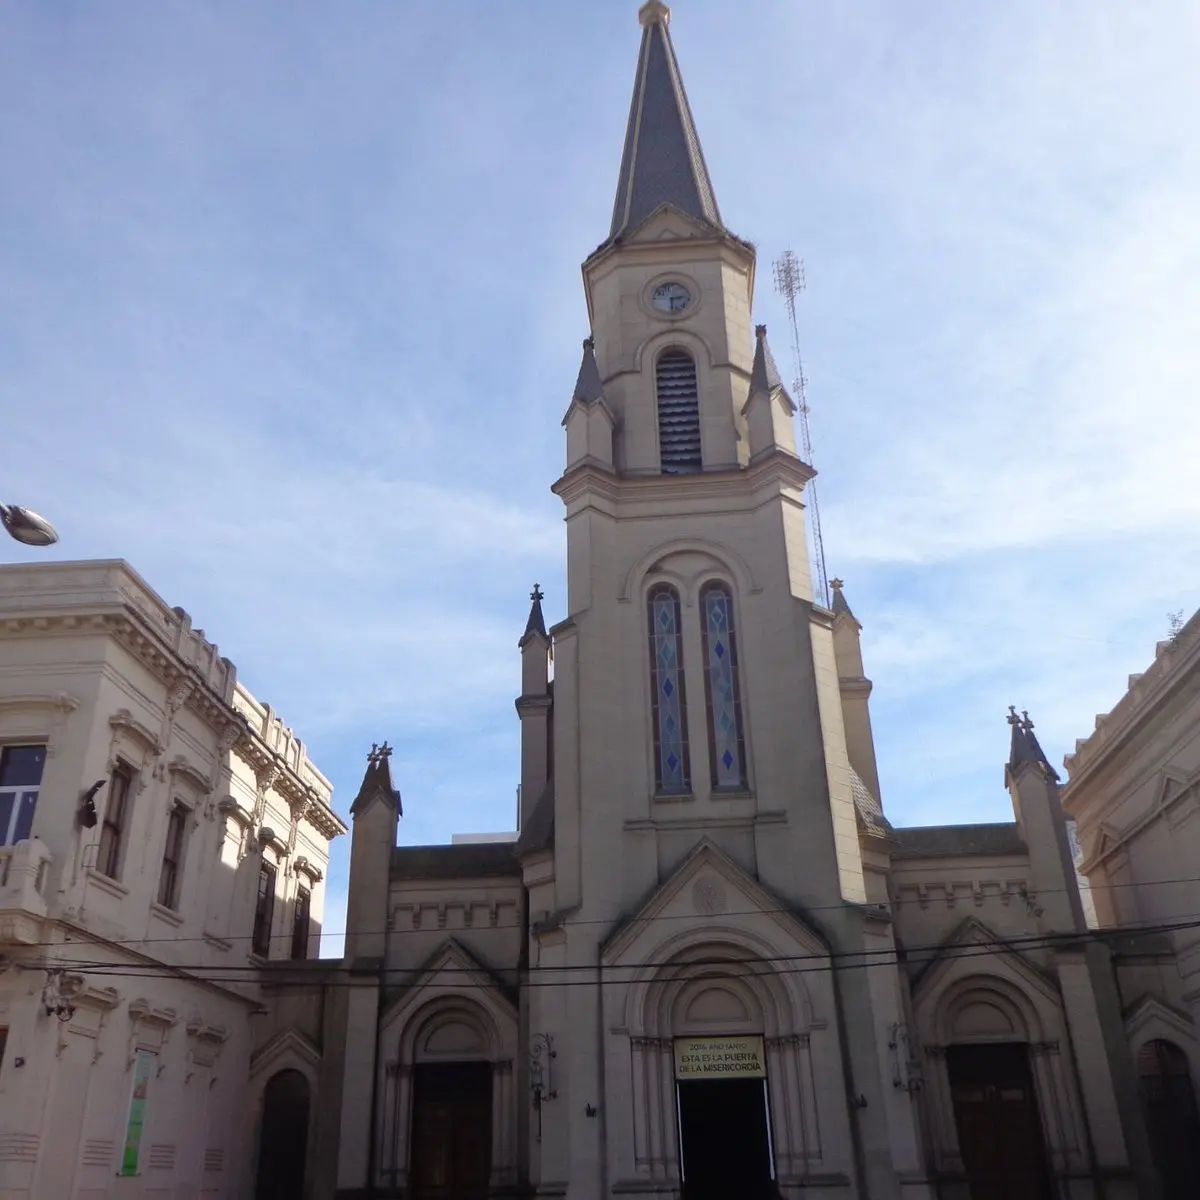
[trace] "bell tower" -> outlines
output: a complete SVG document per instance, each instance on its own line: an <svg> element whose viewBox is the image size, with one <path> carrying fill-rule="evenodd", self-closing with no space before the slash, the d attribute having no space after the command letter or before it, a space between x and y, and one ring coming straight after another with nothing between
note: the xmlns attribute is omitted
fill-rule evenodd
<svg viewBox="0 0 1200 1200"><path fill-rule="evenodd" d="M797 456L792 401L779 377L763 326L751 327L755 248L729 230L721 215L671 40L667 5L651 0L640 10L641 40L609 234L582 266L591 329L566 417L567 469L554 487L567 509L569 620L553 630L555 667L555 858L560 901L617 910L660 878L705 835L753 874L819 904L865 896L832 636L832 615L814 607L805 525L804 490L814 471ZM814 861L797 876L796 853ZM612 875L619 860L624 884Z"/></svg>

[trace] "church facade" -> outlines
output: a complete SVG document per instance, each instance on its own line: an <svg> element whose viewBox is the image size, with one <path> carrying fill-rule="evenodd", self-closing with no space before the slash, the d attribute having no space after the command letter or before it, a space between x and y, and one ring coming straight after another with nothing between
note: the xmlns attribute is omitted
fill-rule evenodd
<svg viewBox="0 0 1200 1200"><path fill-rule="evenodd" d="M1146 1197L1159 1195L1110 947L1089 933L1056 779L1027 717L1012 713L1005 780L1015 807L1011 824L895 829L883 813L858 622L839 584L828 608L813 593L805 527L805 488L814 473L796 451L793 400L780 381L763 327L751 326L756 251L724 224L668 34L669 9L653 0L641 9L641 42L611 230L582 266L591 330L564 419L567 459L554 488L567 513L567 594L550 626L537 588L520 646L520 831L516 841L397 848L402 806L385 747L374 751L354 804L345 962L282 988L261 1033L275 1060L307 1077L315 1099L306 1153L310 1196L475 1200L484 1196L790 1198L810 1200Z"/></svg>

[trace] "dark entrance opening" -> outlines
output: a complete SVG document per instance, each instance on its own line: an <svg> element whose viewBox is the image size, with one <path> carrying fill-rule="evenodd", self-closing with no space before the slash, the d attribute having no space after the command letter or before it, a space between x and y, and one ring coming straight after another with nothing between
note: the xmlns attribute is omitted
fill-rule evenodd
<svg viewBox="0 0 1200 1200"><path fill-rule="evenodd" d="M1050 1184L1027 1046L1019 1043L948 1046L947 1059L960 1150L972 1200L1050 1200Z"/></svg>
<svg viewBox="0 0 1200 1200"><path fill-rule="evenodd" d="M1164 1200L1191 1200L1200 1195L1200 1113L1187 1057L1177 1045L1164 1039L1147 1042L1140 1052L1137 1061L1142 1097L1153 1158L1161 1178Z"/></svg>
<svg viewBox="0 0 1200 1200"><path fill-rule="evenodd" d="M764 1080L757 1078L687 1080L678 1083L678 1092L683 1174L683 1200L764 1200L772 1194L769 1132Z"/></svg>
<svg viewBox="0 0 1200 1200"><path fill-rule="evenodd" d="M305 1194L305 1173L310 1105L309 1083L299 1071L289 1069L279 1072L269 1080L264 1091L255 1200L302 1200Z"/></svg>
<svg viewBox="0 0 1200 1200"><path fill-rule="evenodd" d="M491 1166L492 1100L492 1066L487 1062L417 1064L414 1075L411 1170L411 1195L414 1200L486 1200Z"/></svg>

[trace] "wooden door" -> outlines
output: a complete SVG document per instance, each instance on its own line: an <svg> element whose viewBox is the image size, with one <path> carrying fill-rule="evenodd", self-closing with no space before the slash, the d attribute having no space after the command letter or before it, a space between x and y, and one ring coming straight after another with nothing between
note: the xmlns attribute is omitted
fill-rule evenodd
<svg viewBox="0 0 1200 1200"><path fill-rule="evenodd" d="M486 1062L440 1064L420 1064L415 1068L412 1129L411 1190L413 1200L486 1200L491 1167L492 1065Z"/></svg>
<svg viewBox="0 0 1200 1200"><path fill-rule="evenodd" d="M1040 1121L1026 1044L1003 1044L949 1046L947 1058L960 1151L972 1200L1049 1200L1050 1185Z"/></svg>

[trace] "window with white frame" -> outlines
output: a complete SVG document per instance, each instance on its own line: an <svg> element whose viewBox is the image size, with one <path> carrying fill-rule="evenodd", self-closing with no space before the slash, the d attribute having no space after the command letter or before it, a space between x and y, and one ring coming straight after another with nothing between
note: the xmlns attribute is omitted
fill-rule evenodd
<svg viewBox="0 0 1200 1200"><path fill-rule="evenodd" d="M277 872L273 865L263 862L260 867L252 936L252 949L254 953L264 957L269 956Z"/></svg>
<svg viewBox="0 0 1200 1200"><path fill-rule="evenodd" d="M109 782L96 867L100 873L114 880L119 880L132 805L133 785L133 770L121 761L113 770Z"/></svg>
<svg viewBox="0 0 1200 1200"><path fill-rule="evenodd" d="M46 746L42 744L4 746L0 752L0 845L13 845L30 837L46 759Z"/></svg>
<svg viewBox="0 0 1200 1200"><path fill-rule="evenodd" d="M157 898L157 902L160 906L173 910L178 907L188 819L191 812L183 802L175 800L169 813Z"/></svg>

